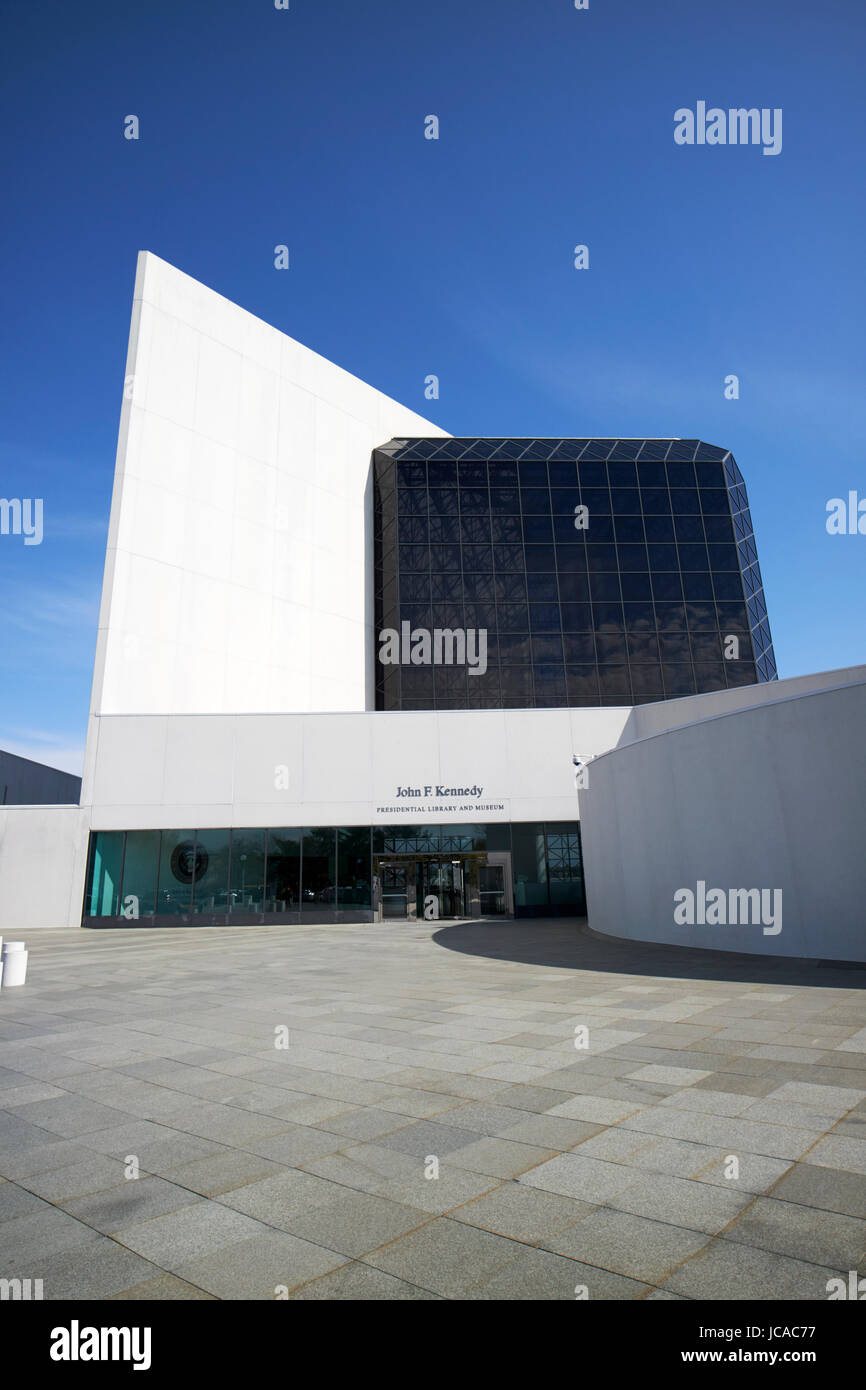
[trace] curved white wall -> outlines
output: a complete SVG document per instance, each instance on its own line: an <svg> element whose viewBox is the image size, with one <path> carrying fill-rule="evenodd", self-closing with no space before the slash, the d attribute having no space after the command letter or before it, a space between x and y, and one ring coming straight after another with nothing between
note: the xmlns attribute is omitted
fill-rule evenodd
<svg viewBox="0 0 866 1390"><path fill-rule="evenodd" d="M866 671L859 667L844 685L807 692L808 677L760 688L760 702L722 715L715 712L722 697L698 697L684 712L693 722L620 745L590 764L588 788L579 794L590 928L619 938L735 951L840 960L866 961L866 759L862 750L866 720ZM763 924L689 925L675 922L675 892L686 887L696 892L699 880L709 889L781 889L782 929L777 935L765 932ZM713 701L704 720L698 713L701 699Z"/></svg>

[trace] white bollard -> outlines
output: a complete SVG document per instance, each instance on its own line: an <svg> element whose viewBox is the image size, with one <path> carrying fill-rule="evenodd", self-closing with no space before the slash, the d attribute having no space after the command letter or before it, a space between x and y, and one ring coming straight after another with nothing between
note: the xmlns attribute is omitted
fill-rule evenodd
<svg viewBox="0 0 866 1390"><path fill-rule="evenodd" d="M23 985L25 983L28 955L24 941L18 942L7 942L2 948L2 984L4 988Z"/></svg>

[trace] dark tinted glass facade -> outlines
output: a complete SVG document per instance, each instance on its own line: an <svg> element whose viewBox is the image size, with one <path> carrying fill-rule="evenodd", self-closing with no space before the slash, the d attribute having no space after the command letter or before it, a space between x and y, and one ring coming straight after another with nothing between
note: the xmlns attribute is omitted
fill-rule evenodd
<svg viewBox="0 0 866 1390"><path fill-rule="evenodd" d="M535 439L394 439L374 454L376 665L376 708L386 710L629 705L776 679L776 669L744 480L730 452L695 440ZM398 660L382 661L382 633L411 634L419 630L486 632L486 670L448 660L412 663L405 641Z"/></svg>

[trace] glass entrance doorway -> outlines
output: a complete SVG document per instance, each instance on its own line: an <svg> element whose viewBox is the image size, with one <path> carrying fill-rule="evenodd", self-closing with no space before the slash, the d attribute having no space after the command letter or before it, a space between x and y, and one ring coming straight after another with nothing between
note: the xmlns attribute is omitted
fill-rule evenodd
<svg viewBox="0 0 866 1390"><path fill-rule="evenodd" d="M479 869L479 884L480 912L483 917L507 915L508 907L506 889L506 869L503 863L481 865Z"/></svg>
<svg viewBox="0 0 866 1390"><path fill-rule="evenodd" d="M416 912L419 919L434 920L444 918L467 917L466 890L466 879L463 860L427 859L417 863L416 886Z"/></svg>
<svg viewBox="0 0 866 1390"><path fill-rule="evenodd" d="M510 857L507 852L469 852L460 853L373 855L373 906L376 920L395 919L413 921L426 921L504 917L513 916Z"/></svg>
<svg viewBox="0 0 866 1390"><path fill-rule="evenodd" d="M383 918L407 918L409 897L408 888L409 865L392 863L382 865L380 869L381 877L381 914Z"/></svg>

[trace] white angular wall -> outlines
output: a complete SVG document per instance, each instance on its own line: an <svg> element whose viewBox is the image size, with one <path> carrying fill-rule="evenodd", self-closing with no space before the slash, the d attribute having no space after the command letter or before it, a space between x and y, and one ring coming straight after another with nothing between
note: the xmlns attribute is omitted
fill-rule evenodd
<svg viewBox="0 0 866 1390"><path fill-rule="evenodd" d="M445 432L151 254L143 251L138 260L105 572L91 709L93 714L300 711L359 711L373 706L371 451L394 436L441 435Z"/></svg>

